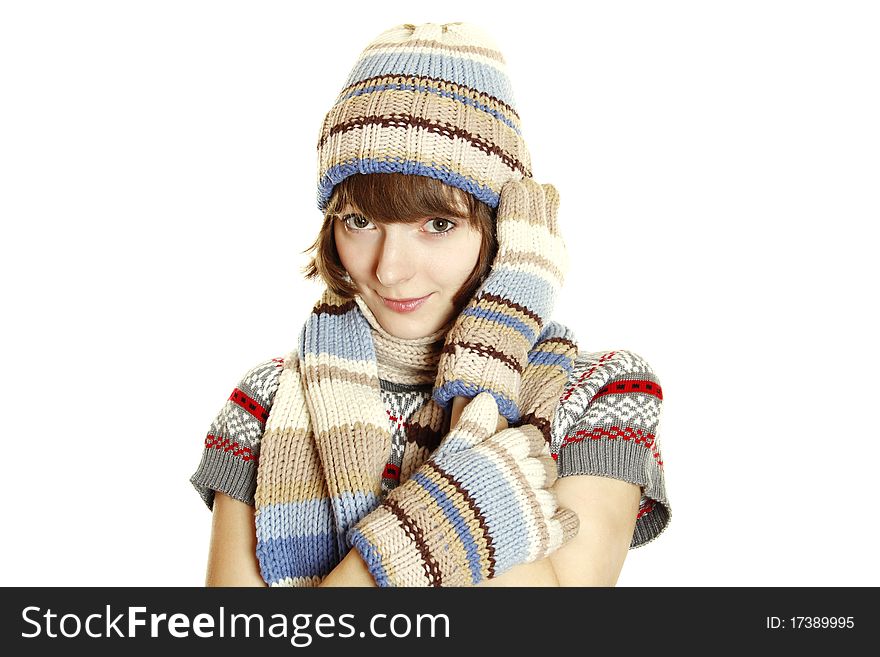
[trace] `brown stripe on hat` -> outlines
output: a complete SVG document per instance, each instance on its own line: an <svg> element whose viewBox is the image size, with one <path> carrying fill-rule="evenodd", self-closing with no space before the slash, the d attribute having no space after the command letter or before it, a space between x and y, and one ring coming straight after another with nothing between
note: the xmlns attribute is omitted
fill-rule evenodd
<svg viewBox="0 0 880 657"><path fill-rule="evenodd" d="M443 123L405 114L391 114L389 115L380 115L362 116L348 120L333 126L327 135L322 136L318 145L319 149L331 137L373 125L388 128L418 128L451 138L457 138L467 141L475 148L487 154L496 156L512 169L520 172L524 176L531 175L520 160L488 140L483 139L472 133L448 123Z"/></svg>
<svg viewBox="0 0 880 657"><path fill-rule="evenodd" d="M412 76L400 74L376 75L348 85L339 93L337 101L342 100L353 91L363 88L388 84L401 84L414 85L430 83L436 85L438 89L452 91L460 95L468 96L473 100L478 100L484 104L493 104L504 110L503 114L508 114L516 119L515 124L519 124L520 116L514 107L493 95L474 87L460 84L441 78L429 76Z"/></svg>

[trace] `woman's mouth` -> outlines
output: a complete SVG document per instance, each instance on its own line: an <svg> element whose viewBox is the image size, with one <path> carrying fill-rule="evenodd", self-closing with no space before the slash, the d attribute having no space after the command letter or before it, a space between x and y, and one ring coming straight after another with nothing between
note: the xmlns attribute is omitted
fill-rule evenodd
<svg viewBox="0 0 880 657"><path fill-rule="evenodd" d="M412 312L421 306L431 295L431 294L418 298L393 300L380 296L387 307L395 312L404 313Z"/></svg>

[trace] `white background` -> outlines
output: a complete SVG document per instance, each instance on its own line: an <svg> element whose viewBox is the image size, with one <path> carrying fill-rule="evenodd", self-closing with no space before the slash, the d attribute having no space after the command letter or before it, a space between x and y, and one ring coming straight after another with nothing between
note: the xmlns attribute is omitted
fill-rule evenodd
<svg viewBox="0 0 880 657"><path fill-rule="evenodd" d="M244 372L262 359L287 353L321 288L302 282L300 272L322 216L315 206L316 140L323 119L362 48L383 30L400 23L469 21L492 33L507 60L536 179L556 185L561 196L560 222L574 258L556 318L575 329L583 350L630 349L649 360L662 382L665 400L659 432L673 517L666 534L629 554L618 585L878 585L875 485L878 460L875 226L880 216L880 45L877 6L869 2L548 2L518 6L446 0L442 3L358 2L200 2L4 2L0 7L0 264L3 276L3 494L2 585L196 585L204 583L211 515L190 484L210 421Z"/></svg>

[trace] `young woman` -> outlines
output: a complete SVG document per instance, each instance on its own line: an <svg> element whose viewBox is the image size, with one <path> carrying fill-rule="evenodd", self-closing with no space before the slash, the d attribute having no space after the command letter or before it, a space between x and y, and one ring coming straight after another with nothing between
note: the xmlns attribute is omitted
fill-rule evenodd
<svg viewBox="0 0 880 657"><path fill-rule="evenodd" d="M318 203L325 217L306 276L323 280L327 287L302 330L296 351L257 364L242 377L211 426L198 470L190 479L213 514L207 586L419 586L615 585L628 550L654 540L671 520L656 432L663 395L658 379L644 359L627 350L580 352L571 332L549 318L567 266L567 254L556 224L557 190L531 180L530 164L500 52L485 33L471 24L396 25L367 46L321 128Z"/></svg>

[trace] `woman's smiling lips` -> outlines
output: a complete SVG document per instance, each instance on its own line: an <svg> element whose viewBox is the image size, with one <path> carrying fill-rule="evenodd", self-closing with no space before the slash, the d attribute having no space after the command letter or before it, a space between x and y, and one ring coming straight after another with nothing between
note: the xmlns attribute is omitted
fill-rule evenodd
<svg viewBox="0 0 880 657"><path fill-rule="evenodd" d="M431 295L430 294L423 297L407 299L389 299L379 295L387 307L395 312L404 313L412 312L421 306Z"/></svg>

